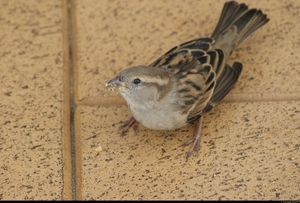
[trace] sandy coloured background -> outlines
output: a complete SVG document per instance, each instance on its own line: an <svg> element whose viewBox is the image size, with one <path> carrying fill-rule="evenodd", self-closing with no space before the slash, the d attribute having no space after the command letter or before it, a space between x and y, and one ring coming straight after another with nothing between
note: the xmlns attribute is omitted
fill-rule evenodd
<svg viewBox="0 0 300 203"><path fill-rule="evenodd" d="M236 61L242 62L245 68L235 87L219 106L213 109L204 119L200 152L192 154L190 160L185 163L186 148L180 145L192 136L196 125L190 125L174 131L153 131L140 126L137 132L131 131L124 137L120 137L118 127L131 116L123 100L117 93L105 90L104 83L126 67L150 63L177 44L202 36L209 36L218 20L224 1L220 0L127 0L53 0L49 1L31 0L0 0L0 87L0 200L22 200L27 199L42 200L81 199L112 200L166 200L180 199L216 200L220 199L249 200L300 200L300 90L300 2L291 0L273 1L243 0L251 7L261 8L271 21L245 41L233 54L229 63Z"/></svg>

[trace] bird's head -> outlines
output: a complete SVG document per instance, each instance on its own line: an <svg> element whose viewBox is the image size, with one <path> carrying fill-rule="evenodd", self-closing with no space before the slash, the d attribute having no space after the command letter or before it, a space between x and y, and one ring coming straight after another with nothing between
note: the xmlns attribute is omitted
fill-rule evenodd
<svg viewBox="0 0 300 203"><path fill-rule="evenodd" d="M116 90L122 95L129 105L134 103L139 104L144 104L150 101L154 101L159 100L162 98L171 90L174 79L171 72L168 69L159 67L138 66L132 67L124 70L119 73L116 77L110 80L106 83L106 87L111 90Z"/></svg>

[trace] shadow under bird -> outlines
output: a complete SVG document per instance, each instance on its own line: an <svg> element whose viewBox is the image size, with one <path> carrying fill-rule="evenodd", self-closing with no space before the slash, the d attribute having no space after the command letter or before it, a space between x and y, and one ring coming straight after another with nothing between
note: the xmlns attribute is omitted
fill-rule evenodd
<svg viewBox="0 0 300 203"><path fill-rule="evenodd" d="M187 161L193 151L199 149L200 143L200 139L203 116L219 103L229 92L233 87L237 81L242 70L242 64L238 62L234 62L232 66L227 64L228 59L235 48L250 35L269 21L266 15L259 9L248 9L247 5L233 1L230 1L225 3L218 23L210 38L200 38L183 43L173 48L148 66L137 66L126 69L120 72L117 76L106 83L106 87L111 90L116 90L125 98L133 116L123 127L122 134L123 136L134 123L138 122L150 129L163 130L173 130L197 121L197 127L192 139L184 143L184 145L191 145L186 157Z"/></svg>

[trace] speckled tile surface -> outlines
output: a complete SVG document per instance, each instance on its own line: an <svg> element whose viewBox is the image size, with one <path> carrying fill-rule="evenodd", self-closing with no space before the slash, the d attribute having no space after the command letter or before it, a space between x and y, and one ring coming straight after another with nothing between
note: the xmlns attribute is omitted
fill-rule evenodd
<svg viewBox="0 0 300 203"><path fill-rule="evenodd" d="M190 125L175 131L159 131L149 130L141 126L136 133L132 130L124 137L120 136L118 129L122 121L127 120L131 113L123 106L79 107L75 117L80 117L80 130L77 135L78 147L82 147L82 162L81 166L82 174L82 191L77 190L82 199L124 199L128 200L135 199L155 200L170 199L206 199L210 200L223 199L255 199L273 200L284 199L299 199L300 181L299 175L300 171L299 159L300 127L299 121L300 117L300 102L299 102L227 103L221 104L205 117L200 150L198 154L194 153L187 163L184 158L189 147L180 147L181 144L191 138L196 125ZM273 116L281 114L281 117Z"/></svg>
<svg viewBox="0 0 300 203"><path fill-rule="evenodd" d="M107 92L102 85L121 70L131 66L149 64L173 47L181 43L201 36L206 37L211 34L218 20L224 1L186 0L166 0L140 1L136 0L124 1L99 1L95 0L81 1L74 1L74 34L74 48L77 60L74 64L76 71L75 77L76 101L86 104L125 103L115 92ZM270 22L250 37L233 53L230 62L237 61L244 63L244 70L234 90L224 99L228 101L249 101L272 100L299 99L300 80L294 80L293 85L287 82L293 77L299 77L300 73L299 69L300 59L298 55L300 49L299 42L300 26L298 22L300 17L299 8L300 2L288 0L280 1L270 1L246 0L238 2L244 2L251 7L257 7L263 10L270 18Z"/></svg>
<svg viewBox="0 0 300 203"><path fill-rule="evenodd" d="M65 62L63 45L67 36L63 29L65 21L66 7L66 1L55 0L51 1L42 1L32 0L28 1L6 0L0 0L0 65L1 69L0 78L1 93L0 100L0 200L18 200L31 199L40 200L63 199L71 199L71 184L68 169L70 160L66 157L70 154L69 146L64 142L68 140L69 120L63 120L66 115L68 118L69 102L65 100L63 93L66 89L63 78L68 80L68 72L64 71Z"/></svg>
<svg viewBox="0 0 300 203"><path fill-rule="evenodd" d="M245 41L233 54L229 63L236 61L243 62L244 68L241 77L233 90L222 103L205 116L200 151L193 154L187 163L185 158L188 147L181 147L182 143L190 139L196 125L190 125L174 131L153 131L140 126L136 132L132 130L124 137L119 136L118 127L131 116L122 98L117 93L104 90L104 83L121 70L134 65L148 64L179 43L199 37L209 36L217 23L224 1L186 0L100 0L53 0L49 1L29 0L0 0L0 64L1 68L0 79L1 90L0 103L0 200L64 200L68 199L127 200L176 200L187 199L214 200L218 199L251 200L300 200L300 180L299 152L300 134L300 70L299 47L300 24L299 2L288 0L279 1L251 0L238 1L263 10L270 17L270 22ZM70 96L76 104L75 116L70 115ZM68 6L70 10L70 22L68 18Z"/></svg>
<svg viewBox="0 0 300 203"><path fill-rule="evenodd" d="M300 76L298 67L300 60L296 53L300 51L299 45L299 3L294 1L243 1L251 7L258 7L268 15L271 21L245 41L233 54L229 63L240 61L245 65L240 79L233 90L225 99L235 103L223 103L205 117L200 152L192 156L189 162L185 162L185 156L188 149L180 146L192 136L195 126L190 125L175 131L157 131L149 130L141 126L137 132L130 131L126 137L120 137L118 130L120 122L130 118L130 113L125 106L112 106L112 104L125 104L124 100L115 92L110 92L104 89L104 83L121 70L134 65L148 64L179 43L202 36L209 36L218 20L224 1L139 1L135 0L125 1L72 1L73 55L75 102L79 105L75 117L76 124L77 156L77 199L144 199L148 200L177 199L253 199L258 200L299 199L300 181L299 170L299 86Z"/></svg>

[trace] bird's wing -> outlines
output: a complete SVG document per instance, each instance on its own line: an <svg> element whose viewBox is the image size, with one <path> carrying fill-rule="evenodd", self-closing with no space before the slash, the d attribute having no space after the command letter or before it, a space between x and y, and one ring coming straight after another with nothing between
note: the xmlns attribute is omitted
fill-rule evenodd
<svg viewBox="0 0 300 203"><path fill-rule="evenodd" d="M205 108L203 109L202 114L204 114L208 112L222 100L230 91L233 87L237 81L239 77L243 67L241 63L237 62L235 62L231 68L227 63L224 68L223 72L217 80L216 85L214 89L213 95L212 95Z"/></svg>
<svg viewBox="0 0 300 203"><path fill-rule="evenodd" d="M225 65L225 60L224 55L222 50L218 49L214 49L212 48L215 43L214 39L210 38L199 38L194 40L188 41L177 46L171 49L167 52L161 57L148 66L156 67L157 66L163 67L164 66L171 67L169 66L175 67L179 62L184 63L185 61L177 57L181 54L182 57L184 54L192 56L193 59L197 59L201 64L208 64L212 65L213 70L216 74L217 79L222 72Z"/></svg>
<svg viewBox="0 0 300 203"><path fill-rule="evenodd" d="M210 38L200 38L195 40L189 41L175 47L151 64L150 66L158 66L168 68L178 79L178 86L177 88L179 105L181 105L182 113L188 113L188 122L192 122L200 117L200 116L209 111L223 99L229 92L237 81L242 69L242 64L236 63L231 67L225 64L225 58L222 50L218 49L212 49L212 45L214 44L214 40Z"/></svg>
<svg viewBox="0 0 300 203"><path fill-rule="evenodd" d="M173 48L149 66L157 66L169 69L177 79L177 86L178 104L181 108L183 114L187 113L189 118L199 116L207 105L214 91L218 76L225 65L224 56L222 50L216 49L217 50L212 50L213 39L209 38L202 38L190 41Z"/></svg>
<svg viewBox="0 0 300 203"><path fill-rule="evenodd" d="M227 63L223 71L220 76L217 80L216 85L214 89L214 92L210 100L209 101L210 104L214 106L218 104L229 92L233 87L237 81L243 68L242 64L238 62L235 62L231 68Z"/></svg>

